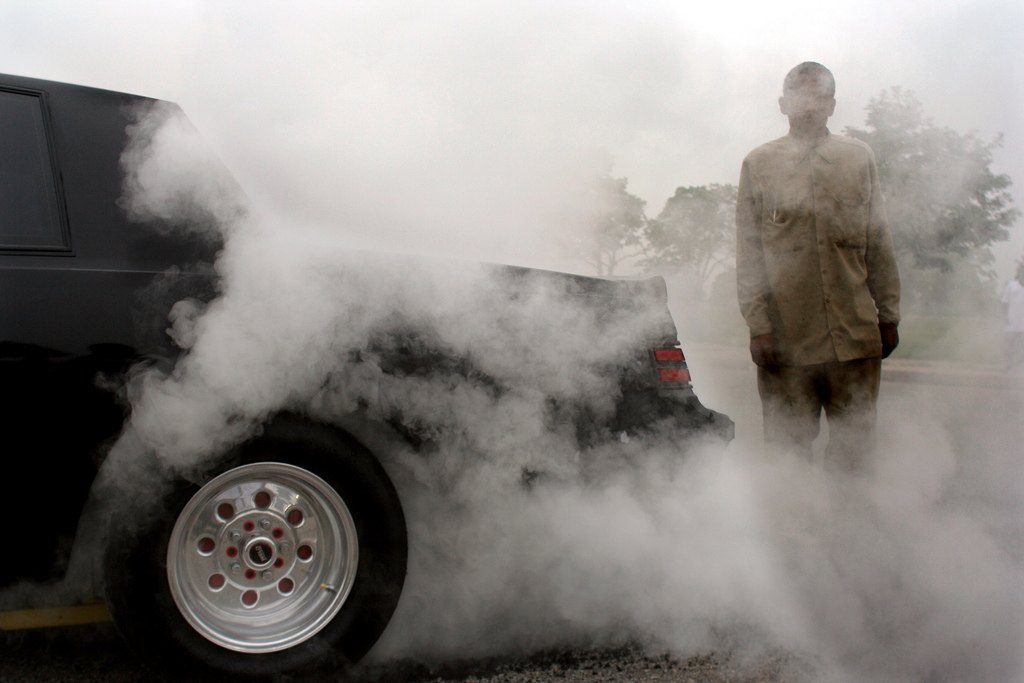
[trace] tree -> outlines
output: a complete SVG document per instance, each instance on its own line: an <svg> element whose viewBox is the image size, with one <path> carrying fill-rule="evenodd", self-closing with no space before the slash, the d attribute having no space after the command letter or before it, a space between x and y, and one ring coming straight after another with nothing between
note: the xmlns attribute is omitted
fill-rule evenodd
<svg viewBox="0 0 1024 683"><path fill-rule="evenodd" d="M846 134L867 142L875 152L897 255L903 268L949 272L957 268L973 268L981 278L992 277L990 244L1008 239L1008 229L1019 215L1009 191L1011 180L1006 174L994 174L990 168L993 150L1001 146L1001 135L986 143L974 133L960 134L949 128L938 127L924 115L922 106L912 93L893 87L870 101L867 107L866 130L847 128Z"/></svg>
<svg viewBox="0 0 1024 683"><path fill-rule="evenodd" d="M987 142L973 132L963 134L934 124L913 94L897 87L884 91L867 105L866 129L847 127L844 133L869 143L876 156L907 303L949 308L959 303L972 310L991 295L992 263L991 244L1008 239L1010 227L1020 214L1009 191L1011 178L991 171L992 154L1002 144L1000 135ZM735 254L734 215L737 189L731 185L679 187L655 220L644 218L644 202L627 191L627 180L604 175L594 185L585 200L591 211L586 261L601 275L610 275L625 260L641 256L637 263L643 270L694 276L695 289L705 292L714 278L731 265Z"/></svg>
<svg viewBox="0 0 1024 683"><path fill-rule="evenodd" d="M678 272L691 271L703 290L717 270L735 257L735 225L734 221L737 192L736 186L713 184L706 186L679 187L665 205L658 217L647 222L642 232L646 253L640 264L645 271Z"/></svg>
<svg viewBox="0 0 1024 683"><path fill-rule="evenodd" d="M627 191L628 180L605 175L597 178L589 190L588 202L591 212L588 218L588 239L584 249L586 262L593 267L597 275L606 276L614 274L615 268L624 261L641 253L641 231L647 221L644 211L645 202Z"/></svg>

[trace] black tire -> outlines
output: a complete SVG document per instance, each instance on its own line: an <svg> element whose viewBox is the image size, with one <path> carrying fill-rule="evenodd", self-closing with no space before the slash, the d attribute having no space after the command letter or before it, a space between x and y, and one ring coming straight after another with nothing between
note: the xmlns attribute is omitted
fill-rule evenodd
<svg viewBox="0 0 1024 683"><path fill-rule="evenodd" d="M406 526L398 496L382 467L369 451L344 432L289 416L280 416L267 425L262 434L236 449L215 474L235 471L244 464L259 470L271 467L268 463L285 463L314 474L336 492L350 513L358 543L358 560L350 591L335 615L314 634L279 651L236 651L210 640L188 621L175 601L168 579L168 544L180 513L204 486L217 488L206 479L202 485L181 484L146 506L153 512L131 526L119 525L112 532L106 551L104 584L106 600L119 631L141 656L159 668L173 672L212 673L217 677L244 676L250 680L287 672L323 670L336 673L360 659L379 638L395 610L405 579L407 556Z"/></svg>

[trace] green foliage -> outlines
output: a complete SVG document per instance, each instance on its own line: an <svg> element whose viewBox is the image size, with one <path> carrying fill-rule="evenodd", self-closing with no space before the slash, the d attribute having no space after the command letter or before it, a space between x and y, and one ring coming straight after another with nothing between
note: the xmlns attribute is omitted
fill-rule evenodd
<svg viewBox="0 0 1024 683"><path fill-rule="evenodd" d="M991 315L998 319L999 308L992 279L987 275L987 267L980 264L971 254L965 257L953 254L947 257L946 269L915 267L913 263L901 263L901 307L905 315L911 313L920 315L963 316ZM991 256L987 250L979 250L986 256Z"/></svg>
<svg viewBox="0 0 1024 683"><path fill-rule="evenodd" d="M893 87L871 100L867 108L866 130L847 128L846 134L867 142L875 152L897 255L905 272L909 267L950 272L958 265L969 264L981 278L990 277L992 259L989 244L1008 239L1008 230L1019 214L1008 191L1012 180L1006 175L993 173L990 167L993 150L1001 145L1001 137L986 143L974 133L960 134L950 129L936 126L924 113L921 105L912 93Z"/></svg>
<svg viewBox="0 0 1024 683"><path fill-rule="evenodd" d="M1002 144L999 136L987 142L973 132L963 134L934 124L924 113L922 105L911 93L894 87L869 101L864 129L848 128L843 132L868 143L875 152L902 279L904 308L916 314L951 315L986 315L994 299L991 245L1009 238L1009 229L1020 215L1010 194L1011 178L991 171L992 153ZM595 182L585 201L593 209L588 224L591 228L584 250L587 261L599 275L609 275L630 258L642 271L663 273L690 298L707 296L724 306L712 283L734 264L736 186L719 184L679 187L655 219L644 217L644 202L627 191L627 179L605 175Z"/></svg>
<svg viewBox="0 0 1024 683"><path fill-rule="evenodd" d="M899 359L964 363L974 365L995 365L1002 362L1002 346L1003 342L1002 319L998 314L980 317L937 315L912 315L904 316L900 324L900 345L892 357Z"/></svg>
<svg viewBox="0 0 1024 683"><path fill-rule="evenodd" d="M601 276L613 275L616 267L624 261L641 253L641 232L647 221L644 211L645 202L627 191L627 178L614 178L607 174L596 179L589 191L588 202L592 212L587 221L590 230L588 243L584 249L584 260Z"/></svg>
<svg viewBox="0 0 1024 683"><path fill-rule="evenodd" d="M719 268L732 260L735 253L735 232L734 221L737 192L736 186L713 184L706 186L679 187L665 205L658 217L647 222L642 231L645 255L639 264L646 272L670 273L686 270L696 275L697 281L702 288Z"/></svg>

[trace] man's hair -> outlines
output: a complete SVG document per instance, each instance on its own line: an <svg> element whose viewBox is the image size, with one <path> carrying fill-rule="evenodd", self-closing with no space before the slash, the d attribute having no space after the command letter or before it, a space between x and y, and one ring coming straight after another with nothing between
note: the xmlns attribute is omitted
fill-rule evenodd
<svg viewBox="0 0 1024 683"><path fill-rule="evenodd" d="M819 82L827 85L831 96L835 96L835 81L832 72L821 64L816 62L803 62L789 71L784 80L783 91L788 92L799 88L805 84Z"/></svg>

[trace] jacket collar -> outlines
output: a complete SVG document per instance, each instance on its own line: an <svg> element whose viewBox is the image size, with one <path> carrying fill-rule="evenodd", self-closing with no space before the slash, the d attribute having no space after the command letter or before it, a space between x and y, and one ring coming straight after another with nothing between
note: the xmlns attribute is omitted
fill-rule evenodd
<svg viewBox="0 0 1024 683"><path fill-rule="evenodd" d="M810 140L800 139L788 134L784 139L787 141L789 149L801 162L813 153L815 153L824 160L829 163L833 163L835 158L832 152L832 147L829 143L833 137L831 133L826 127L824 135Z"/></svg>

